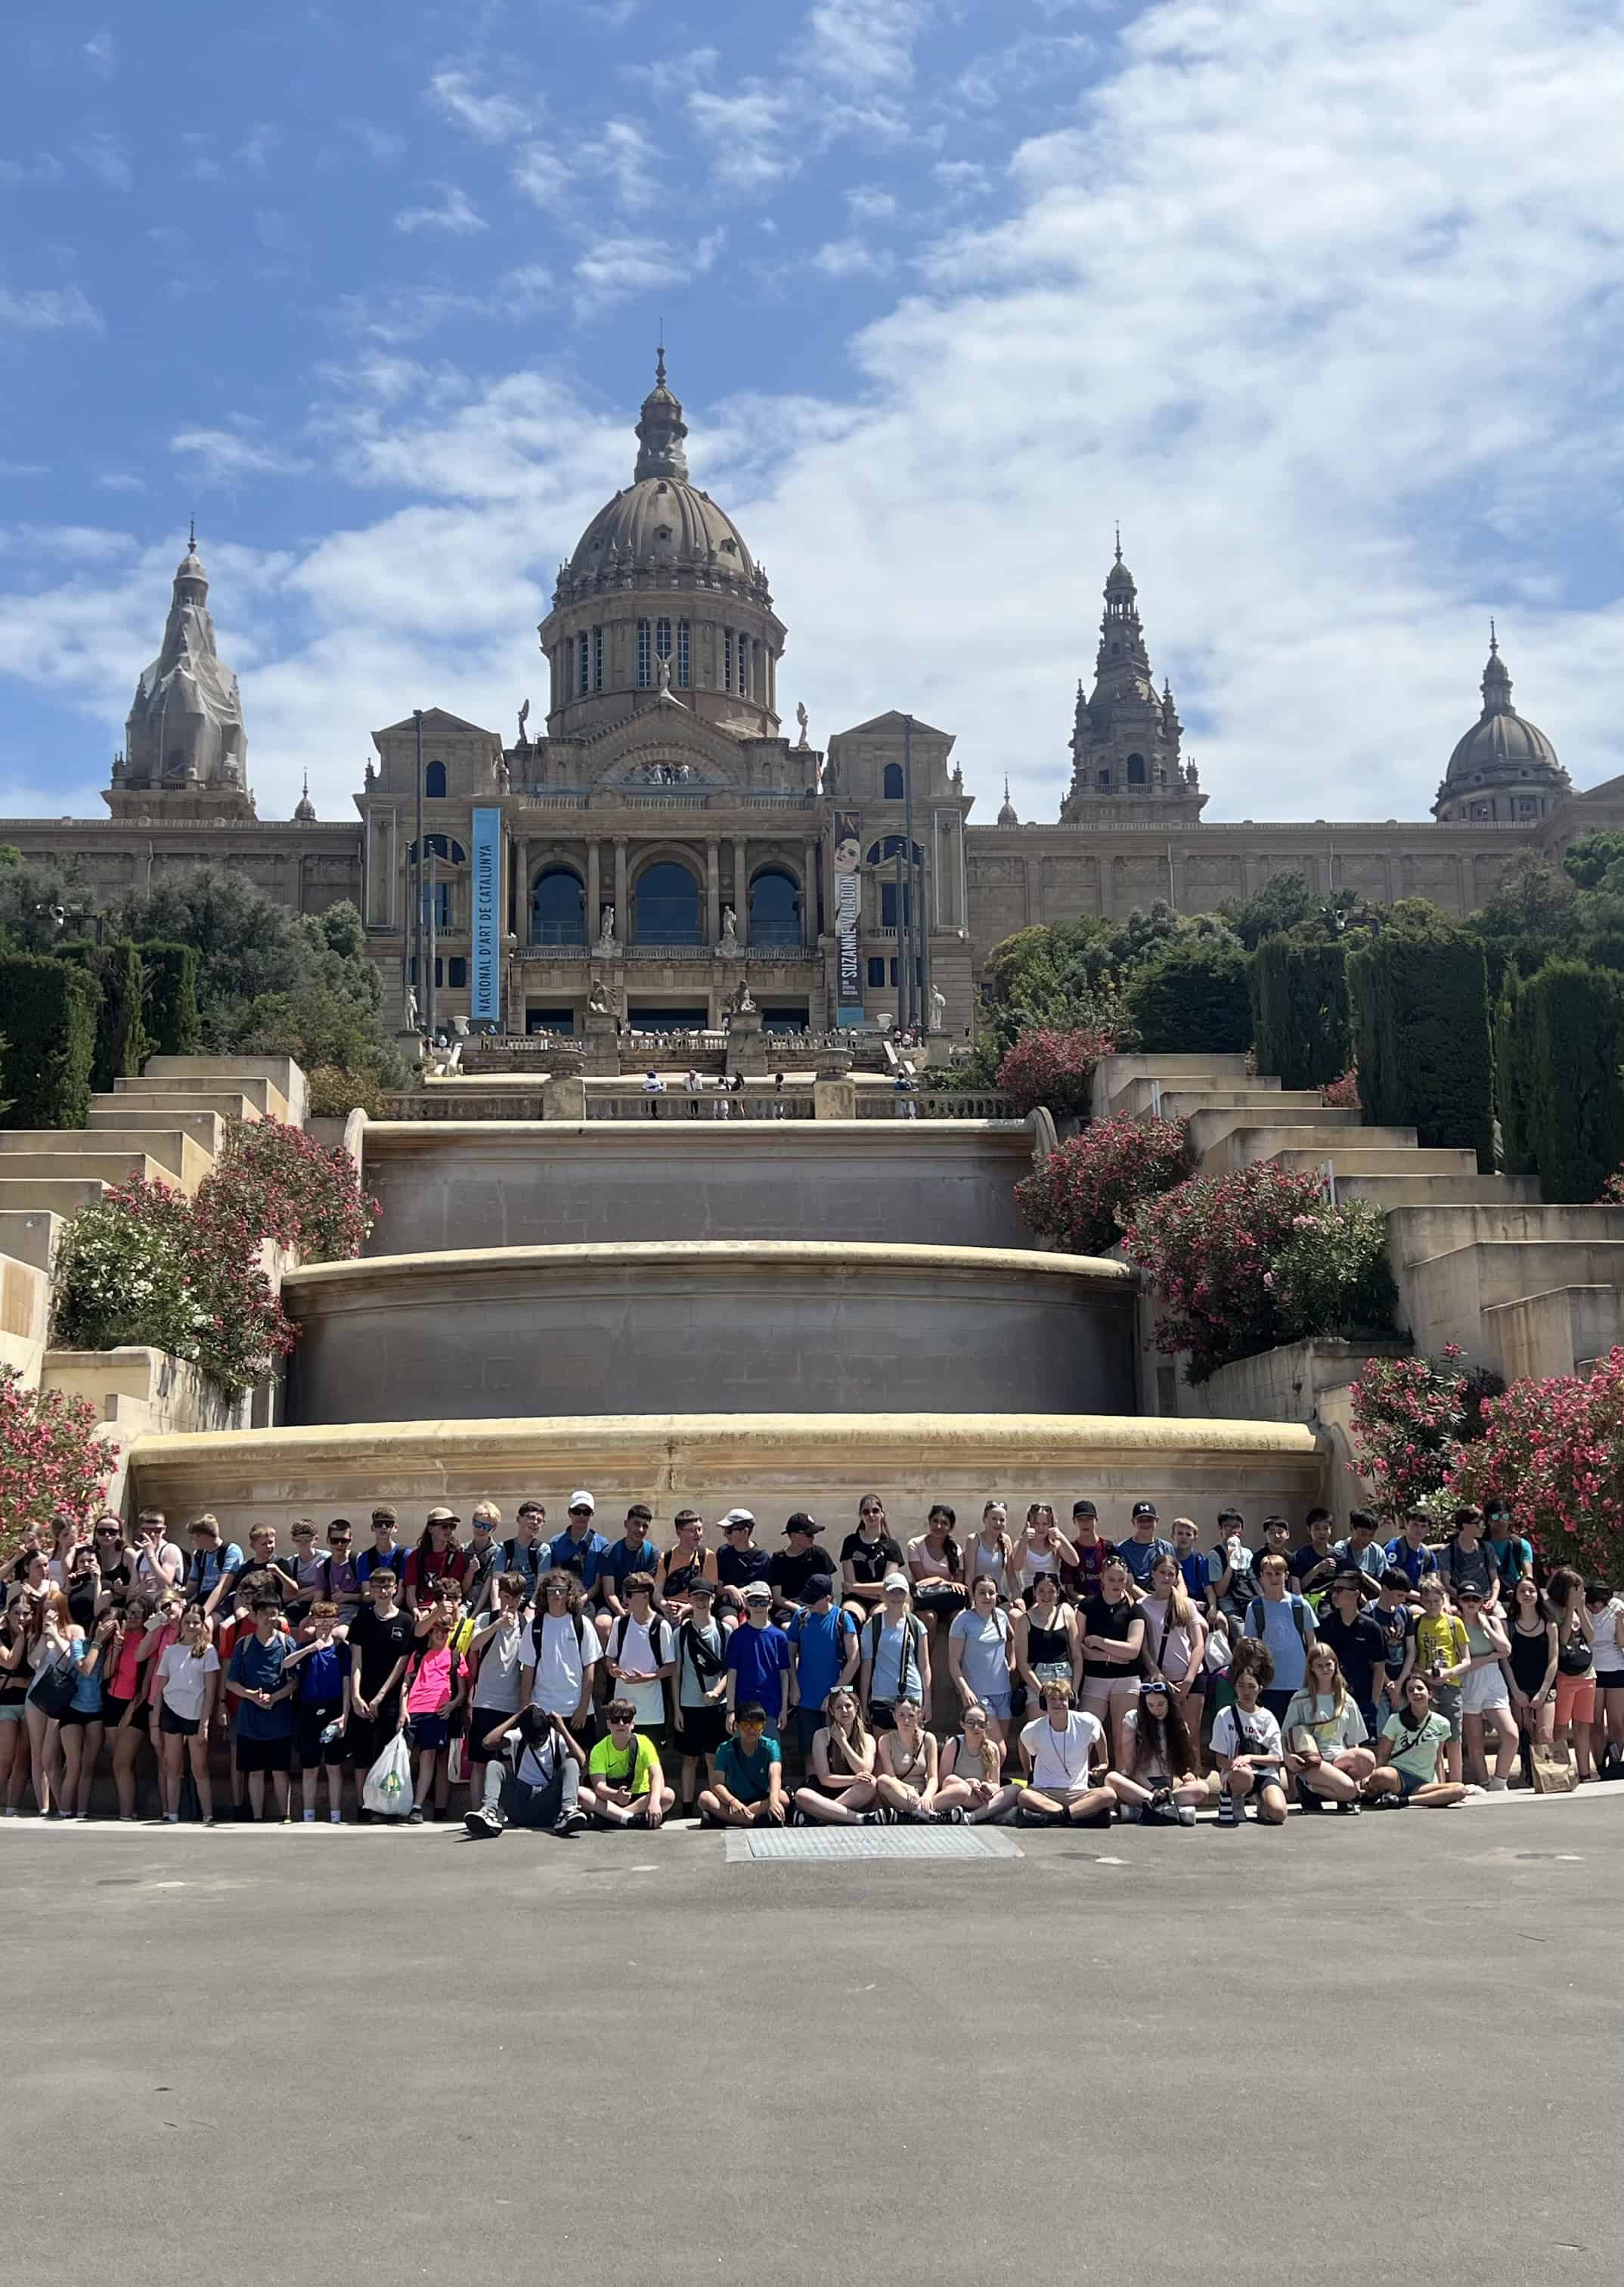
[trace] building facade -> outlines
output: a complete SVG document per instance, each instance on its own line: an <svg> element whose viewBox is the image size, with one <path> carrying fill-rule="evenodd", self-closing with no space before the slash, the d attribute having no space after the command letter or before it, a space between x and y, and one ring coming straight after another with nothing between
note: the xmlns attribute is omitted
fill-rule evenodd
<svg viewBox="0 0 1624 2287"><path fill-rule="evenodd" d="M497 1021L505 1030L582 1033L589 1001L647 1031L718 1026L744 985L772 1031L895 1019L966 1033L981 961L1016 929L1086 914L1118 918L1158 898L1197 914L1295 872L1320 892L1356 891L1375 901L1423 895L1454 914L1481 906L1518 851L1557 854L1589 831L1624 826L1624 779L1576 795L1549 738L1512 709L1510 679L1493 633L1478 720L1456 745L1427 823L1209 823L1170 686L1156 688L1134 581L1118 546L1108 574L1092 687L1077 686L1068 783L1053 824L1021 823L1005 792L996 826L974 826L951 733L892 709L811 747L803 709L792 739L781 724L777 680L787 638L764 569L727 513L690 479L682 407L668 385L662 352L638 422L631 480L593 519L564 566L539 637L551 680L545 730L532 738L525 704L513 739L434 708L379 730L353 821L319 821L306 794L287 823L259 820L248 781L246 731L235 678L218 659L194 537L179 566L160 656L141 677L100 820L0 820L0 837L32 854L76 857L98 906L201 863L223 864L298 912L355 901L397 1013Z"/></svg>

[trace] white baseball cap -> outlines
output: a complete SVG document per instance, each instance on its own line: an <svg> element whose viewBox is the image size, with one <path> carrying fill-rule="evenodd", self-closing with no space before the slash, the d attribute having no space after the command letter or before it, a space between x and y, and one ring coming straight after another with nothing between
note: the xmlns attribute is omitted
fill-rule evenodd
<svg viewBox="0 0 1624 2287"><path fill-rule="evenodd" d="M582 1489L572 1493L567 1505L571 1514L584 1509L589 1513L595 1513L596 1505L594 1496L589 1491Z"/></svg>

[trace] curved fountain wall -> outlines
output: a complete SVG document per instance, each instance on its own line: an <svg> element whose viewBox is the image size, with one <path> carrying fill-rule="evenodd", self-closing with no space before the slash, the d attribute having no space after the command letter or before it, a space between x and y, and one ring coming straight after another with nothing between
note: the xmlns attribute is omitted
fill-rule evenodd
<svg viewBox="0 0 1624 2287"><path fill-rule="evenodd" d="M723 1413L1131 1413L1134 1409L1133 1310L1136 1275L1120 1262L1007 1249L737 1241L491 1249L370 1258L299 1270L284 1280L283 1303L301 1331L287 1381L286 1419L296 1426L408 1420Z"/></svg>

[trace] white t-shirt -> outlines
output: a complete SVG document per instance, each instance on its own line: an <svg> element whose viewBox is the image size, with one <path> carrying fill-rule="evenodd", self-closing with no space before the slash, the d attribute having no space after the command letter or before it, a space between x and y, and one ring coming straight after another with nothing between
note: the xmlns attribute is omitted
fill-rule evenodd
<svg viewBox="0 0 1624 2287"><path fill-rule="evenodd" d="M671 1663L674 1658L674 1634L669 1623L653 1614L649 1623L640 1625L628 1612L623 1626L619 1617L611 1622L608 1651L623 1668L650 1672ZM641 1727L658 1725L665 1721L664 1685L660 1682L634 1683L615 1680L611 1697L624 1696L637 1709L636 1722Z"/></svg>
<svg viewBox="0 0 1624 2287"><path fill-rule="evenodd" d="M601 1654L595 1626L584 1614L548 1615L541 1616L526 1636L523 1664L536 1661L532 1697L534 1706L572 1719L580 1701L587 1675Z"/></svg>
<svg viewBox="0 0 1624 2287"><path fill-rule="evenodd" d="M1332 1760L1349 1748L1364 1745L1369 1737L1364 1719L1351 1695L1345 1696L1339 1711L1332 1695L1298 1693L1288 1705L1284 1731L1288 1739L1299 1729L1310 1731L1322 1758Z"/></svg>
<svg viewBox="0 0 1624 2287"><path fill-rule="evenodd" d="M1282 1745L1279 1725L1273 1715L1260 1703L1246 1714L1236 1706L1223 1708L1212 1723L1211 1744L1214 1755L1229 1760L1242 1753L1281 1755Z"/></svg>
<svg viewBox="0 0 1624 2287"><path fill-rule="evenodd" d="M1617 1633L1619 1621L1624 1614L1624 1600L1614 1595L1601 1611L1593 1615L1594 1669L1597 1674L1624 1674L1624 1644L1620 1644Z"/></svg>
<svg viewBox="0 0 1624 2287"><path fill-rule="evenodd" d="M1073 1709L1063 1730L1057 1730L1046 1715L1026 1725L1021 1733L1022 1743L1032 1758L1032 1784L1038 1790L1081 1791L1088 1788L1091 1760L1095 1746L1103 1745L1103 1728L1091 1713Z"/></svg>
<svg viewBox="0 0 1624 2287"><path fill-rule="evenodd" d="M189 1647L179 1642L170 1644L161 1656L160 1669L162 1698L177 1718L194 1722L201 1718L207 1675L218 1673L220 1665L217 1650L209 1644L201 1658L194 1658Z"/></svg>
<svg viewBox="0 0 1624 2287"><path fill-rule="evenodd" d="M474 1643L483 1647L475 1676L474 1702L480 1709L496 1713L515 1713L519 1705L522 1663L528 1635L522 1623L516 1619L510 1623L497 1619L477 1632Z"/></svg>
<svg viewBox="0 0 1624 2287"><path fill-rule="evenodd" d="M159 1594L179 1582L185 1569L184 1555L178 1545L167 1539L161 1539L154 1544L142 1540L136 1555L133 1569L134 1587L144 1594Z"/></svg>

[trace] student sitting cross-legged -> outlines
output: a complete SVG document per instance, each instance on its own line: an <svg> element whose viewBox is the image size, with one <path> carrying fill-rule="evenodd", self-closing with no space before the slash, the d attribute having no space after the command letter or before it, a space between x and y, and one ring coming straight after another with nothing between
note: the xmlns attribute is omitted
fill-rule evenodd
<svg viewBox="0 0 1624 2287"><path fill-rule="evenodd" d="M608 1736L594 1745L587 1760L587 1788L592 1812L602 1824L611 1827L641 1826L657 1829L675 1805L675 1792L666 1784L657 1748L650 1734L635 1730L638 1711L630 1698L616 1697L606 1709Z"/></svg>
<svg viewBox="0 0 1624 2287"><path fill-rule="evenodd" d="M788 1802L783 1786L782 1758L778 1739L768 1732L765 1710L757 1702L747 1702L736 1708L734 1732L716 1753L714 1784L701 1792L698 1800L702 1824L742 1826L784 1824Z"/></svg>
<svg viewBox="0 0 1624 2287"><path fill-rule="evenodd" d="M1104 1730L1094 1714L1072 1708L1072 1687L1067 1680L1058 1678L1045 1684L1044 1713L1023 1728L1020 1736L1021 1755L1030 1778L1016 1809L1021 1824L1109 1825L1116 1800L1109 1785L1100 1783L1106 1760Z"/></svg>
<svg viewBox="0 0 1624 2287"><path fill-rule="evenodd" d="M512 1715L501 1717L479 1741L484 1775L482 1803L465 1814L464 1827L471 1839L497 1839L509 1824L545 1830L565 1840L584 1831L589 1823L578 1800L586 1756L560 1714L527 1705Z"/></svg>

